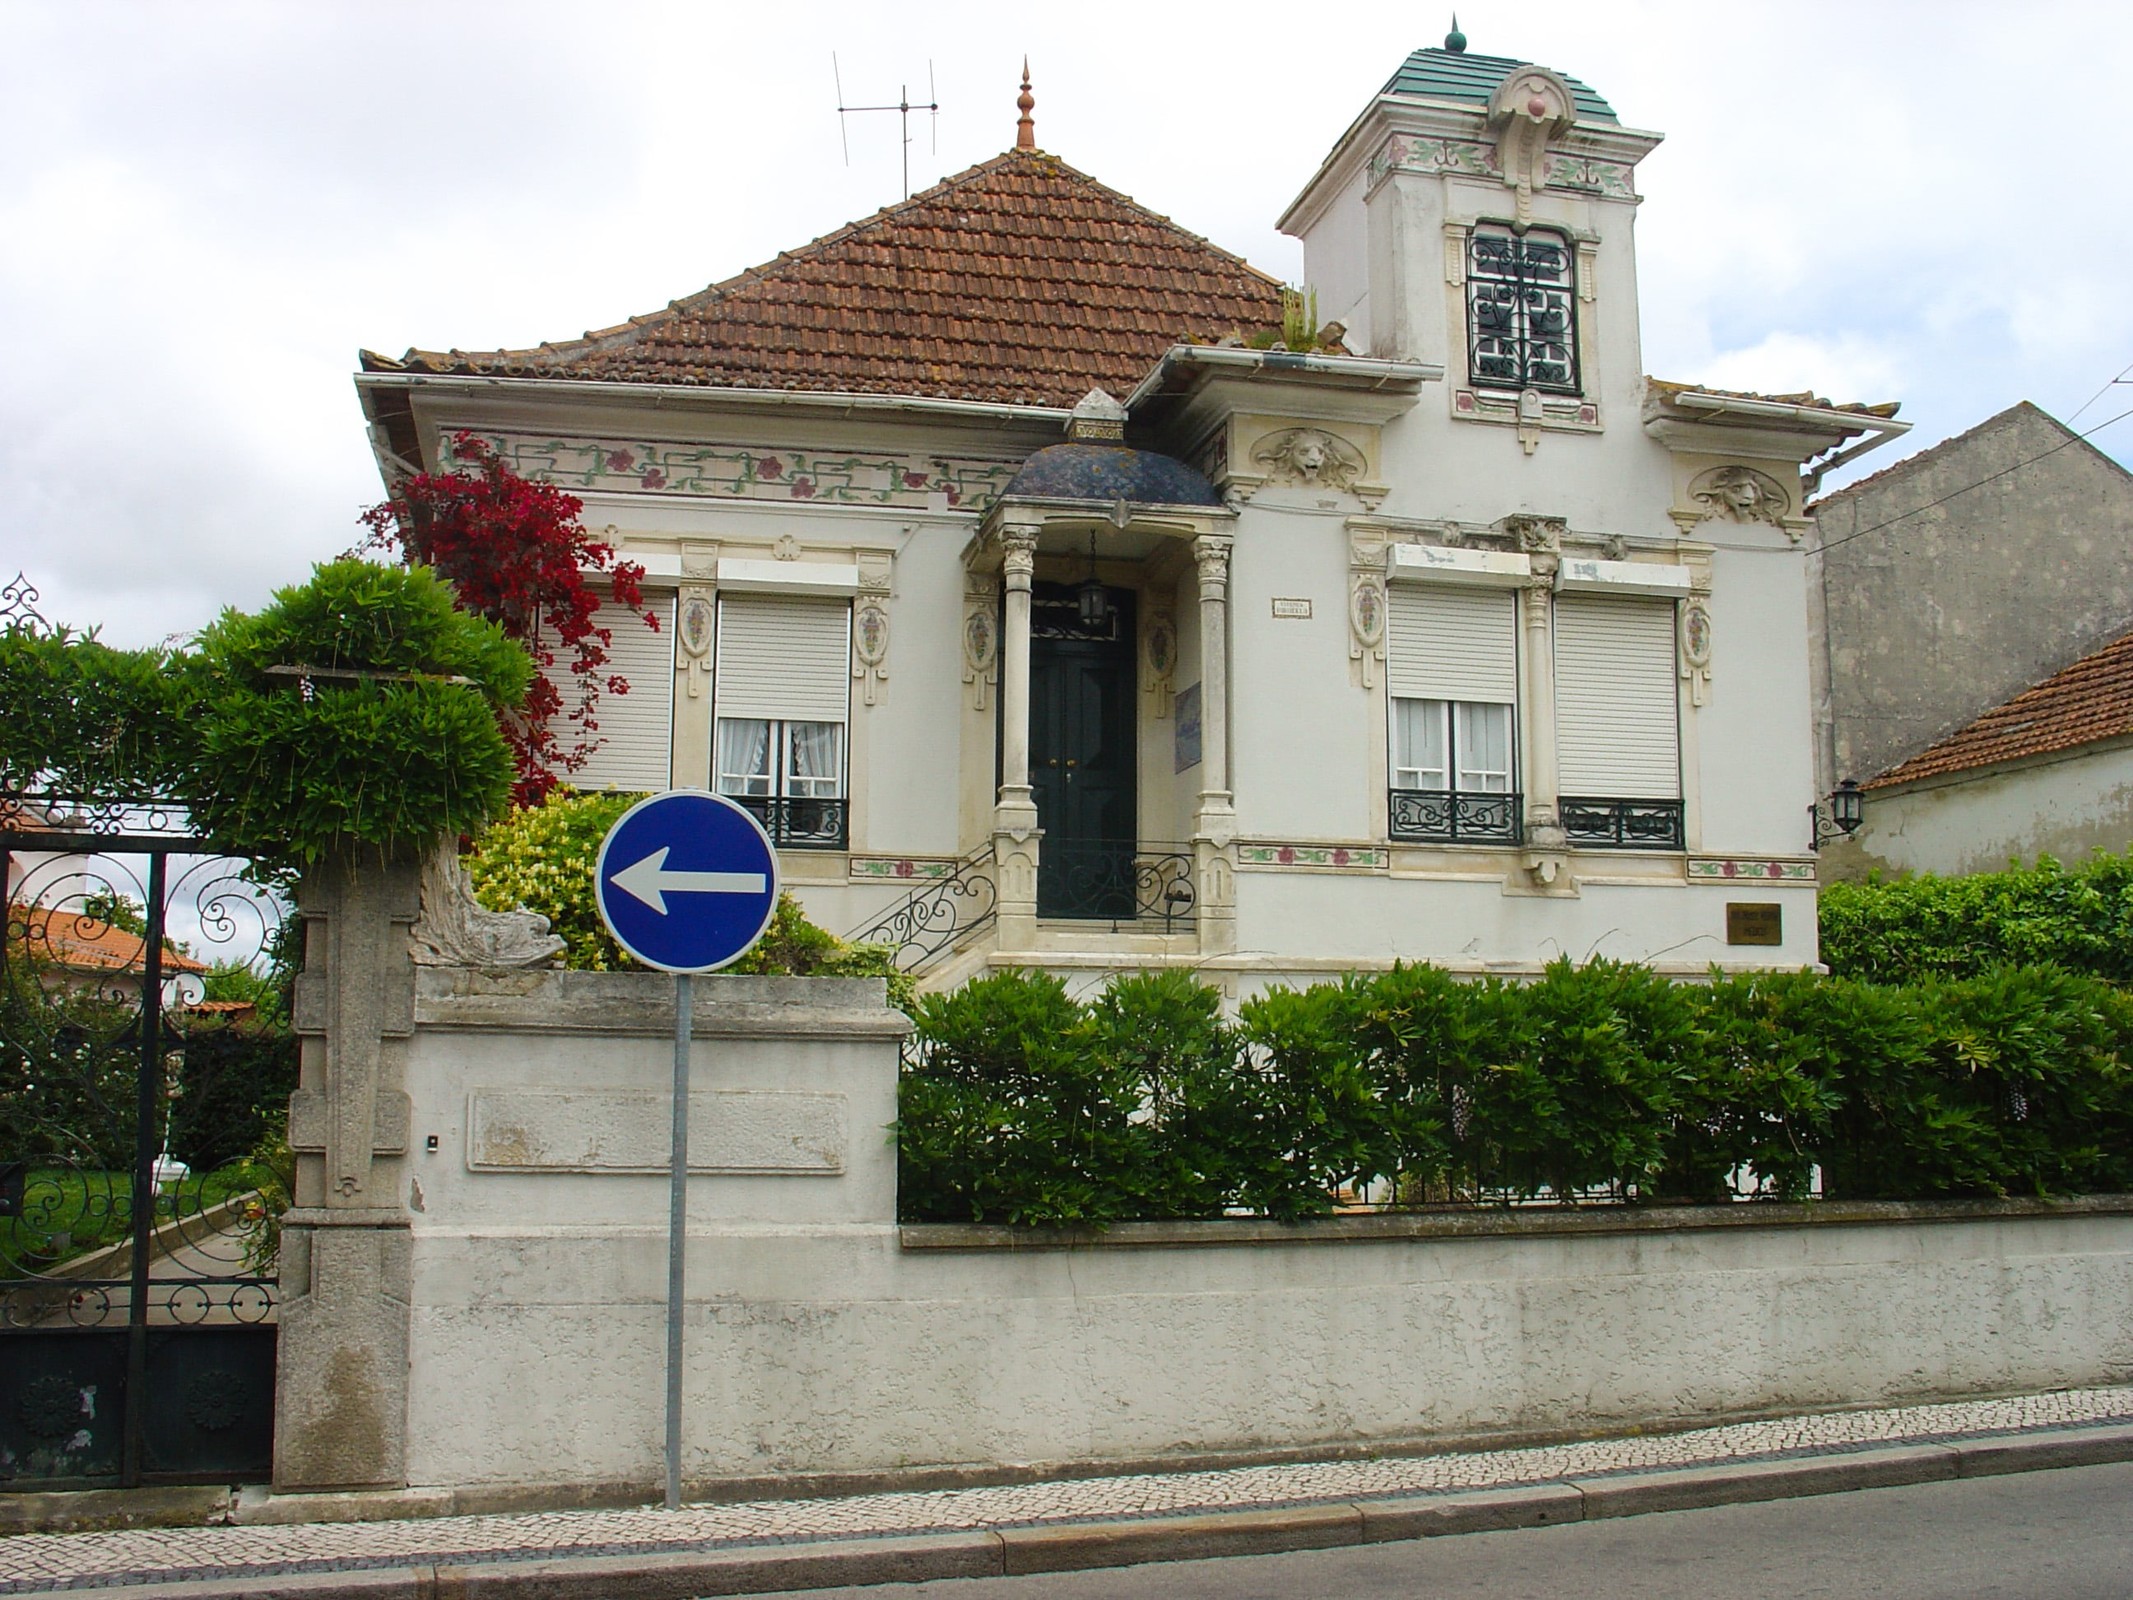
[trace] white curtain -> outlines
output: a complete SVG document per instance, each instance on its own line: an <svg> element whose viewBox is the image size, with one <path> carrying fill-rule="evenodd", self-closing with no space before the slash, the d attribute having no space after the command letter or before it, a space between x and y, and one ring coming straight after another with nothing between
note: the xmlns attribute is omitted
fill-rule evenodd
<svg viewBox="0 0 2133 1600"><path fill-rule="evenodd" d="M1450 787L1446 746L1446 701L1399 697L1393 700L1393 788L1440 791Z"/></svg>
<svg viewBox="0 0 2133 1600"><path fill-rule="evenodd" d="M837 796L841 790L841 724L829 722L794 722L787 724L789 756L787 793L797 797L824 798Z"/></svg>
<svg viewBox="0 0 2133 1600"><path fill-rule="evenodd" d="M771 722L760 719L721 718L718 723L717 790L724 794L765 796L771 794Z"/></svg>

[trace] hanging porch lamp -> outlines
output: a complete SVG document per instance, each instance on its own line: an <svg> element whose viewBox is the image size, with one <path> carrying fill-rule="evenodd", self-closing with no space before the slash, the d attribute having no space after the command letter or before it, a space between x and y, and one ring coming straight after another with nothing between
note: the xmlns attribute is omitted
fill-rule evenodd
<svg viewBox="0 0 2133 1600"><path fill-rule="evenodd" d="M1096 564L1096 534L1093 529L1090 536L1089 571L1087 578L1077 587L1077 602L1079 619L1082 627L1093 632L1104 628L1110 618L1111 606L1106 588L1097 575Z"/></svg>

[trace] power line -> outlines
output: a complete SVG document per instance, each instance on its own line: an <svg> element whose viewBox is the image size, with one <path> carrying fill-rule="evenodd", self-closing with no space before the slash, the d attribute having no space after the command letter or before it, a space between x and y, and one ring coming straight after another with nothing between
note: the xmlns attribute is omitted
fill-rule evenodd
<svg viewBox="0 0 2133 1600"><path fill-rule="evenodd" d="M2129 364L2120 374L2108 380L2071 415L2065 419L2068 424L2072 423L2098 399L2112 387L2128 382L2129 376L2133 376L2133 362Z"/></svg>
<svg viewBox="0 0 2133 1600"><path fill-rule="evenodd" d="M2020 470L2133 415L2132 407L2084 432L2072 435L2049 449L1954 490L1927 504L1915 507L1838 539L1821 543L1816 548L1816 553L1824 552L1883 529Z"/></svg>

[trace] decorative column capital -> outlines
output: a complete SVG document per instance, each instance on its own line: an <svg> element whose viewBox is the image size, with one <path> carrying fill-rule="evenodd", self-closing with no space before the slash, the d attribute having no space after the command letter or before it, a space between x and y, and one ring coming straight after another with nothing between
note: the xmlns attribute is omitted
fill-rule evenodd
<svg viewBox="0 0 2133 1600"><path fill-rule="evenodd" d="M1203 534L1194 539L1192 547L1200 582L1200 597L1204 600L1225 600L1227 593L1233 536L1221 534Z"/></svg>
<svg viewBox="0 0 2133 1600"><path fill-rule="evenodd" d="M1040 530L1034 525L1008 525L1000 530L999 537L1002 556L1002 569L1006 585L1009 589L1028 590L1033 580L1035 557Z"/></svg>

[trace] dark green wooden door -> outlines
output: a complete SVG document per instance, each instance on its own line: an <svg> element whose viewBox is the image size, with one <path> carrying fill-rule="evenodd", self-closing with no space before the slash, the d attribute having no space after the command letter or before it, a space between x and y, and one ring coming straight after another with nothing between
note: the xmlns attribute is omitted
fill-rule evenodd
<svg viewBox="0 0 2133 1600"><path fill-rule="evenodd" d="M1040 584L1034 593L1031 671L1031 778L1043 835L1038 886L1038 915L1051 918L1130 919L1135 913L1133 866L1136 849L1135 641L1131 591L1109 590L1112 612L1107 623L1093 630L1080 623L1071 588Z"/></svg>

